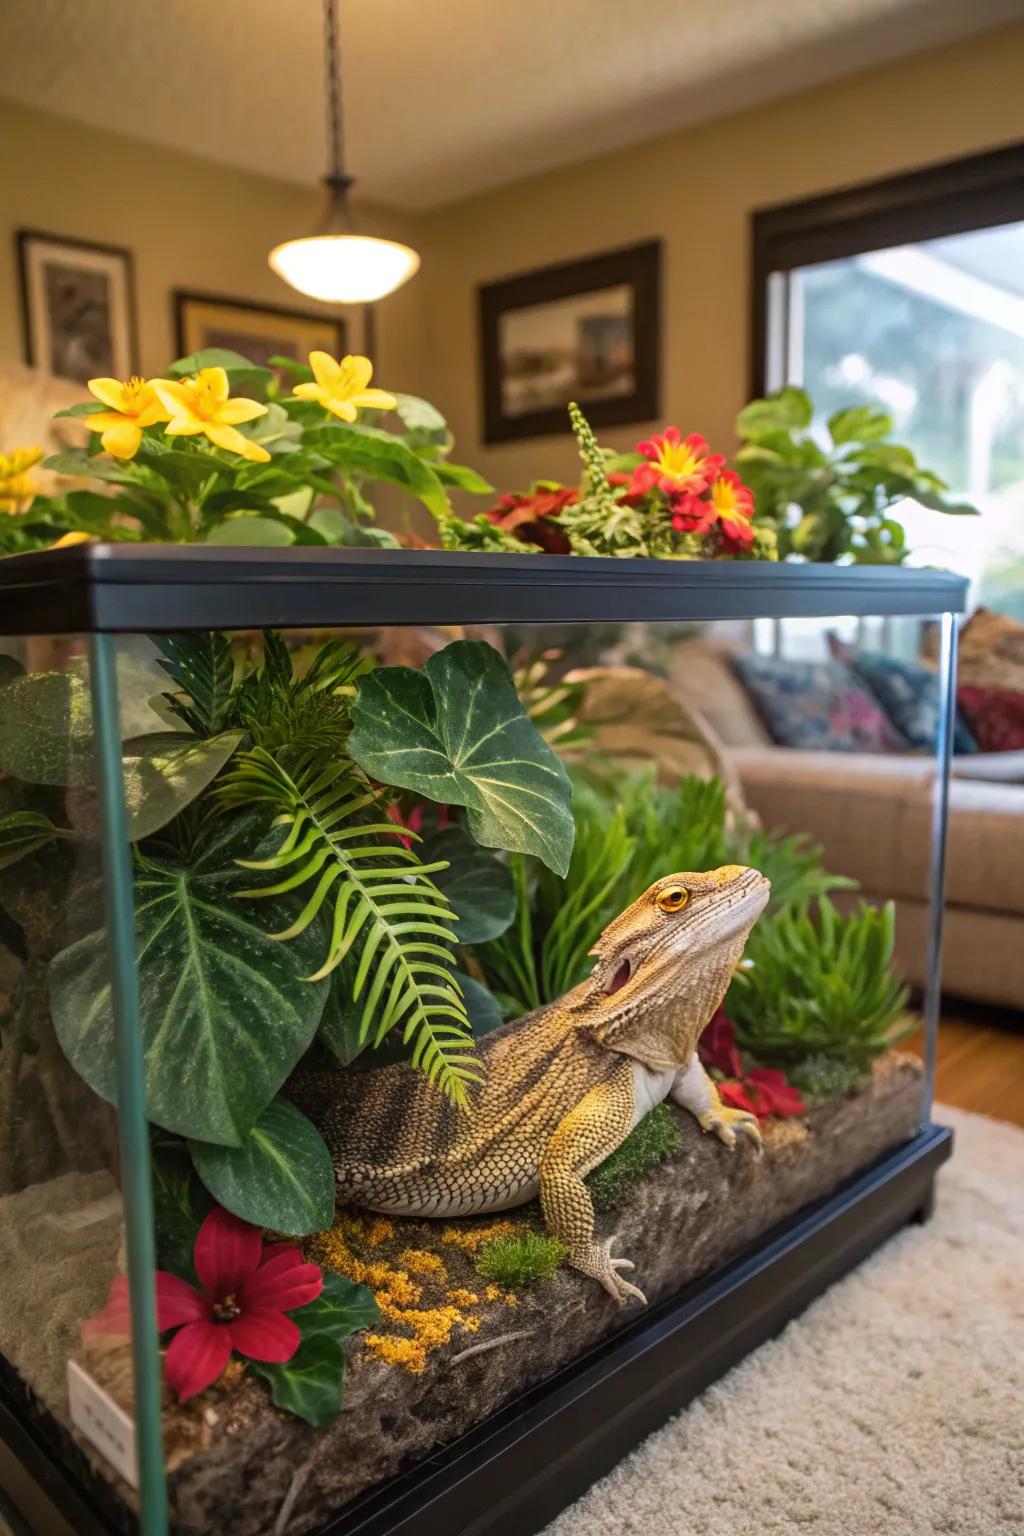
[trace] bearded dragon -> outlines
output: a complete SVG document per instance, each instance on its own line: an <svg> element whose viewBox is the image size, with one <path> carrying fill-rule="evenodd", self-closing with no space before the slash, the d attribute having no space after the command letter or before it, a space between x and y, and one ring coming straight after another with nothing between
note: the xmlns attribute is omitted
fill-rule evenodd
<svg viewBox="0 0 1024 1536"><path fill-rule="evenodd" d="M422 1075L404 1063L363 1071L315 1071L298 1073L285 1090L318 1127L331 1152L339 1201L400 1217L455 1217L508 1210L539 1195L545 1224L566 1248L568 1263L600 1283L619 1303L647 1298L619 1272L634 1265L611 1251L617 1239L595 1240L593 1204L583 1179L621 1144L644 1114L667 1097L693 1114L701 1127L732 1149L739 1133L761 1145L755 1116L724 1105L696 1053L697 1041L724 995L751 928L769 900L770 882L754 869L731 865L701 873L679 873L657 881L606 928L593 951L596 961L590 977L562 997L488 1034L479 1047L486 1076L467 1110L454 1106Z"/></svg>

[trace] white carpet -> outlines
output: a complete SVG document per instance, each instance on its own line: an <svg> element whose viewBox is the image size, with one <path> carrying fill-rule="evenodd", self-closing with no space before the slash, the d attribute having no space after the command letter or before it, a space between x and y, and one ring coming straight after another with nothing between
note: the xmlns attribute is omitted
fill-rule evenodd
<svg viewBox="0 0 1024 1536"><path fill-rule="evenodd" d="M738 1536L787 1531L804 1536L1024 1536L1024 1129L942 1107L936 1118L954 1127L957 1139L953 1161L940 1173L936 1213L928 1224L905 1230L645 1443L549 1527L544 1536Z"/></svg>

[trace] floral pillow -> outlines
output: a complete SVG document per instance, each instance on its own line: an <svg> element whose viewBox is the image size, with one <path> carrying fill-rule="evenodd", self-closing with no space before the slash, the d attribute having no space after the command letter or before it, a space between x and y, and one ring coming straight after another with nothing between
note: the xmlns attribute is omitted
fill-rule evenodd
<svg viewBox="0 0 1024 1536"><path fill-rule="evenodd" d="M940 715L940 689L937 674L917 663L898 660L878 652L854 652L849 665L877 699L890 721L914 748L928 752L937 751ZM977 744L958 708L954 726L954 753L963 754L977 751Z"/></svg>
<svg viewBox="0 0 1024 1536"><path fill-rule="evenodd" d="M982 752L1004 752L1024 749L1024 693L963 684L957 691L958 705L966 717Z"/></svg>
<svg viewBox="0 0 1024 1536"><path fill-rule="evenodd" d="M878 702L850 668L840 662L802 663L772 657L738 656L733 659L736 671L750 694L777 744L794 748L849 752L887 753L907 750L908 742L890 722Z"/></svg>

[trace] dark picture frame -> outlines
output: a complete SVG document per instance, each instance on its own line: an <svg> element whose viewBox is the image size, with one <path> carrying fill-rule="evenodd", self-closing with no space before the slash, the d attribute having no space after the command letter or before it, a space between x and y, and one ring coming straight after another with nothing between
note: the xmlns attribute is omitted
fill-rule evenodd
<svg viewBox="0 0 1024 1536"><path fill-rule="evenodd" d="M138 371L138 341L134 260L130 249L23 227L15 231L24 361L54 376L85 383L90 377L109 376L126 379Z"/></svg>
<svg viewBox="0 0 1024 1536"><path fill-rule="evenodd" d="M751 217L751 297L750 398L764 395L771 375L770 330L786 331L786 316L775 308L785 307L787 284L782 281L796 268L855 256L874 250L967 233L979 229L1024 220L1024 142L1017 143L804 199L755 210Z"/></svg>
<svg viewBox="0 0 1024 1536"><path fill-rule="evenodd" d="M291 356L303 363L311 350L323 350L338 358L363 346L365 336L357 347L349 344L350 327L347 317L189 290L173 290L172 299L176 356L185 357L210 346L234 350L258 363L264 363L273 355Z"/></svg>
<svg viewBox="0 0 1024 1536"><path fill-rule="evenodd" d="M661 241L652 241L598 255L549 266L478 287L481 374L483 387L483 442L489 443L568 433L567 400L576 398L595 428L653 420L659 415ZM517 322L543 331L545 306L552 306L551 322L561 326L563 360L565 329L573 324L572 300L582 301L575 325L579 338L615 357L603 365L605 376L590 392L578 376L567 382L538 374L525 380L526 389L518 404L511 404L512 392L524 382L510 365L516 356L510 335ZM588 298L608 289L610 314L585 313ZM569 362L568 373L583 367L579 353ZM539 403L530 405L531 388Z"/></svg>

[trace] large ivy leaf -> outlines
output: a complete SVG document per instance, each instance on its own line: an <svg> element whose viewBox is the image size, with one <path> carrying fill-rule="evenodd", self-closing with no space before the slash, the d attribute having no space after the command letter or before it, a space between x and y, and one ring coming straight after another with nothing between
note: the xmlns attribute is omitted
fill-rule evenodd
<svg viewBox="0 0 1024 1536"><path fill-rule="evenodd" d="M15 678L0 688L0 770L26 782L58 786L90 782L94 775L91 709L88 687L72 673L36 673Z"/></svg>
<svg viewBox="0 0 1024 1536"><path fill-rule="evenodd" d="M242 815L217 824L191 865L171 859L139 859L135 879L136 938L149 1119L161 1127L200 1140L238 1147L312 1041L326 1000L327 984L302 980L314 969L325 942L319 923L314 923L287 946L267 942L265 924L287 928L301 904L292 896L269 898L257 911L236 899L252 878L236 860L271 855L280 840L260 815ZM52 1011L58 1039L71 1064L100 1097L116 1102L115 1042L105 930L99 929L57 954L50 971Z"/></svg>
<svg viewBox="0 0 1024 1536"><path fill-rule="evenodd" d="M354 1332L371 1325L379 1319L380 1311L373 1293L367 1286L356 1283L339 1274L328 1272L324 1274L323 1289L320 1296L293 1314L293 1318L300 1328L304 1342L318 1336L331 1337L337 1342Z"/></svg>
<svg viewBox="0 0 1024 1536"><path fill-rule="evenodd" d="M328 1228L333 1220L335 1201L334 1174L327 1146L313 1124L289 1101L278 1096L267 1106L240 1147L217 1146L203 1141L190 1140L189 1149L196 1168L206 1187L220 1204L243 1220L290 1235L303 1235Z"/></svg>
<svg viewBox="0 0 1024 1536"><path fill-rule="evenodd" d="M341 1409L347 1362L340 1345L326 1334L320 1334L302 1342L294 1357L282 1364L272 1364L250 1361L250 1368L269 1382L274 1403L280 1408L319 1428L330 1424L337 1416Z"/></svg>
<svg viewBox="0 0 1024 1536"><path fill-rule="evenodd" d="M433 881L447 898L459 920L455 935L460 944L474 944L498 937L511 923L517 907L511 872L495 855L478 845L460 825L437 830L424 839L416 850L423 862L431 864L443 860L448 861L448 868L435 873Z"/></svg>
<svg viewBox="0 0 1024 1536"><path fill-rule="evenodd" d="M525 714L506 663L492 647L479 641L457 641L428 659L422 671L401 667L379 668L362 681L352 711L353 728L349 742L350 754L365 772L387 784L407 788L439 803L463 805L472 835L482 845L535 854L559 875L566 872L574 838L570 783L563 766Z"/></svg>
<svg viewBox="0 0 1024 1536"><path fill-rule="evenodd" d="M305 431L304 446L313 448L341 469L398 486L421 501L436 517L444 518L452 513L447 495L434 470L397 437L385 431L362 425L356 426L338 422Z"/></svg>
<svg viewBox="0 0 1024 1536"><path fill-rule="evenodd" d="M158 732L124 743L124 786L129 838L134 842L150 836L168 823L213 781L243 738L244 732L235 729L202 740L179 732Z"/></svg>

